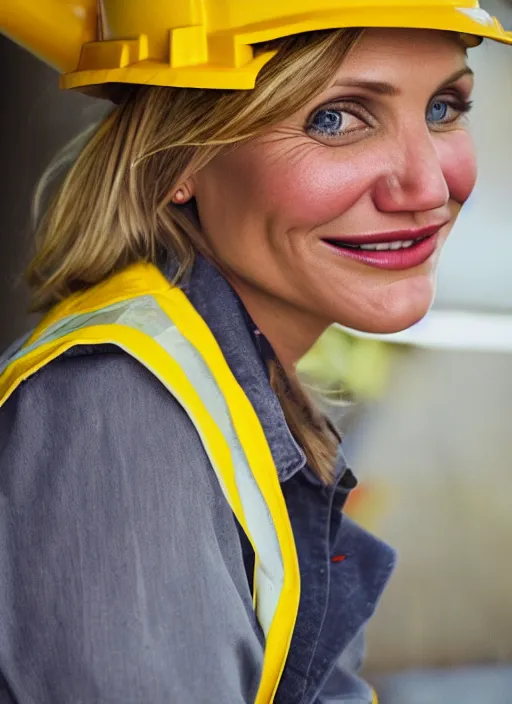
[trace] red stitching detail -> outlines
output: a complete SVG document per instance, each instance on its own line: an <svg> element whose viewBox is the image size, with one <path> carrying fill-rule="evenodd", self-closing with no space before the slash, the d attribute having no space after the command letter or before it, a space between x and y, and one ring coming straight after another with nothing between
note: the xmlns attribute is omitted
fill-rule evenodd
<svg viewBox="0 0 512 704"><path fill-rule="evenodd" d="M345 561L346 559L346 555L336 555L331 558L331 562L335 563L339 563Z"/></svg>

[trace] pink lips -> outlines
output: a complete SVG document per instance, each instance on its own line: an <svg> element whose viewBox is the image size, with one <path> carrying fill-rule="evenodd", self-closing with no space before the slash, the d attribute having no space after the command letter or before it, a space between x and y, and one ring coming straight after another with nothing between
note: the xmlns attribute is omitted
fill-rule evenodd
<svg viewBox="0 0 512 704"><path fill-rule="evenodd" d="M418 266L425 262L433 255L437 248L439 231L446 223L414 230L406 230L357 236L349 236L341 238L333 237L323 238L324 244L337 255L346 257L376 268L391 270L404 270ZM355 249L345 245L386 244L399 241L406 242L415 241L410 247L396 250L377 250Z"/></svg>

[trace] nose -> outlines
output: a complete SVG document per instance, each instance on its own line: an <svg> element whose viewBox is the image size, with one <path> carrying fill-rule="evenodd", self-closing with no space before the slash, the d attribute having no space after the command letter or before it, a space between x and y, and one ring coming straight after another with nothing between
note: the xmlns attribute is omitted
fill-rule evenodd
<svg viewBox="0 0 512 704"><path fill-rule="evenodd" d="M436 145L436 137L426 130L419 134L417 130L408 134L403 134L390 145L388 167L375 184L374 199L377 208L384 212L411 212L416 213L434 210L445 207L451 197L440 154Z"/></svg>

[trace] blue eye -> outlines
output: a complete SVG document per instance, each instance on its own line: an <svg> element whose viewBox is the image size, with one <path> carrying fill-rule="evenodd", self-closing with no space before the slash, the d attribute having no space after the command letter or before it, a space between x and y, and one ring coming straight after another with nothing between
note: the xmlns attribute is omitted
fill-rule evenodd
<svg viewBox="0 0 512 704"><path fill-rule="evenodd" d="M322 133L326 133L330 135L337 135L340 131L343 125L343 119L341 111L330 109L322 109L315 114L310 124L311 127L315 130Z"/></svg>
<svg viewBox="0 0 512 704"><path fill-rule="evenodd" d="M445 121L448 114L450 108L449 104L443 101L438 100L431 104L427 113L427 118L429 122L441 122Z"/></svg>
<svg viewBox="0 0 512 704"><path fill-rule="evenodd" d="M320 108L310 116L306 129L315 140L322 142L331 144L336 140L343 140L356 134L361 134L368 130L373 124L371 115L361 106L353 102L340 105L331 105Z"/></svg>

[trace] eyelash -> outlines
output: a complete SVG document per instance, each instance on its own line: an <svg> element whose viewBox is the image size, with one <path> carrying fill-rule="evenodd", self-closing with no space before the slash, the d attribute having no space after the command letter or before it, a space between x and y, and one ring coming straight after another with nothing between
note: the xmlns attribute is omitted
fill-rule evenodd
<svg viewBox="0 0 512 704"><path fill-rule="evenodd" d="M348 136L353 133L361 130L351 130L340 135L329 135L315 128L312 123L316 115L323 110L330 110L349 113L355 117L369 123L374 119L369 112L360 103L353 101L346 101L337 103L331 103L317 109L309 116L306 126L306 131L322 135L323 139L338 139L344 136ZM473 102L459 95L454 95L449 98L441 96L432 99L427 110L435 101L446 103L458 113L455 119L433 124L443 125L451 124L457 121L461 116L466 115L470 112L473 106ZM368 123L367 127L372 127Z"/></svg>

